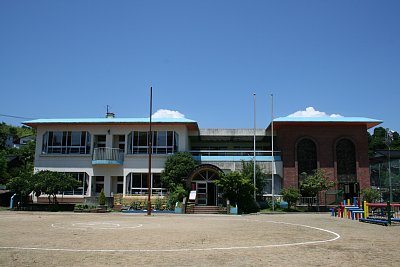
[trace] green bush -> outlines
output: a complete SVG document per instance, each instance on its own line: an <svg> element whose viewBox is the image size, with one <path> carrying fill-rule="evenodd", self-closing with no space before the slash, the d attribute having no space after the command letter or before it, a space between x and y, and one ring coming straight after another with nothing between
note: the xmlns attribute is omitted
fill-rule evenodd
<svg viewBox="0 0 400 267"><path fill-rule="evenodd" d="M245 214L258 212L260 211L260 207L258 203L252 198L246 198L239 201L239 206L240 212L245 213Z"/></svg>
<svg viewBox="0 0 400 267"><path fill-rule="evenodd" d="M99 200L99 205L104 206L106 202L106 198L105 196L104 189L102 189L100 193Z"/></svg>
<svg viewBox="0 0 400 267"><path fill-rule="evenodd" d="M363 199L369 203L372 203L380 200L380 192L376 189L368 188L366 188L362 190Z"/></svg>
<svg viewBox="0 0 400 267"><path fill-rule="evenodd" d="M138 210L140 207L140 203L137 201L132 201L129 208L132 210Z"/></svg>
<svg viewBox="0 0 400 267"><path fill-rule="evenodd" d="M290 187L289 188L283 189L281 193L284 201L288 202L288 206L289 210L295 203L296 205L297 200L299 199L301 195L298 189Z"/></svg>
<svg viewBox="0 0 400 267"><path fill-rule="evenodd" d="M169 200L170 204L174 206L176 202L182 202L184 197L188 196L187 195L187 193L183 186L179 185L178 185L174 191L170 193L170 196L168 202Z"/></svg>
<svg viewBox="0 0 400 267"><path fill-rule="evenodd" d="M160 198L156 198L155 205L155 209L157 210L161 210L162 208L162 200Z"/></svg>

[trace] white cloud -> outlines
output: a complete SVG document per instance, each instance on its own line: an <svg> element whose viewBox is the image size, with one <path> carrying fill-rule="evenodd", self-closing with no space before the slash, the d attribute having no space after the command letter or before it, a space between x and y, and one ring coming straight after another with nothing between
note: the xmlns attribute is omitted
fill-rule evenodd
<svg viewBox="0 0 400 267"><path fill-rule="evenodd" d="M159 109L151 116L154 118L184 118L185 116L185 115L177 111L168 110L166 109Z"/></svg>
<svg viewBox="0 0 400 267"><path fill-rule="evenodd" d="M331 118L343 117L342 115L338 114L328 114L324 112L318 111L313 107L307 107L306 110L297 111L292 114L288 115L288 117L333 117Z"/></svg>

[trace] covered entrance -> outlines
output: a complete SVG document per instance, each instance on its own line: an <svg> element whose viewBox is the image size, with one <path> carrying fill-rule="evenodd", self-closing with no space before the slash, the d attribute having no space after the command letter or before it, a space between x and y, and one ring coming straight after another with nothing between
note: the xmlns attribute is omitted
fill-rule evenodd
<svg viewBox="0 0 400 267"><path fill-rule="evenodd" d="M219 168L213 165L209 164L205 164L199 166L189 175L187 183L191 190L196 191L196 205L203 206L215 206L222 203L222 199L219 197L218 186L216 186L215 181L219 176L223 172Z"/></svg>

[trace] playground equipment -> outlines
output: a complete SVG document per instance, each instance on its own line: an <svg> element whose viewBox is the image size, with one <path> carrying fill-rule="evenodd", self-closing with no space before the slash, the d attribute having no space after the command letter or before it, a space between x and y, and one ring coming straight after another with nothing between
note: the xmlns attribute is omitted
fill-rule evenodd
<svg viewBox="0 0 400 267"><path fill-rule="evenodd" d="M357 220L363 217L364 215L364 209L359 206L359 202L357 197L353 197L353 204L350 203L350 199L342 201L339 206L335 208L331 208L332 216L336 217L352 219L353 220Z"/></svg>
<svg viewBox="0 0 400 267"><path fill-rule="evenodd" d="M365 203L364 208L366 214L364 218L360 219L361 222L380 224L385 225L385 226L400 222L400 204L392 204L388 201L387 203Z"/></svg>
<svg viewBox="0 0 400 267"><path fill-rule="evenodd" d="M352 219L353 220L359 220L360 222L364 222L385 225L385 226L390 225L394 223L400 222L400 204L391 204L390 202L384 203L368 203L364 200L362 207L356 196L353 200L353 204L351 204L349 199L341 202L339 206L335 208L331 208L331 216L335 217Z"/></svg>

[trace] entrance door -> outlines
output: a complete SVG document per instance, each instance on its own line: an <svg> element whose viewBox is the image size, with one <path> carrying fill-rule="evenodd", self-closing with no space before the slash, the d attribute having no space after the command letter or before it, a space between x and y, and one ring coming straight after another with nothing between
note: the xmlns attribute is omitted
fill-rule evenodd
<svg viewBox="0 0 400 267"><path fill-rule="evenodd" d="M217 188L215 184L214 183L206 182L197 182L196 185L197 205L202 205L215 206L217 202Z"/></svg>
<svg viewBox="0 0 400 267"><path fill-rule="evenodd" d="M209 164L205 164L197 167L188 178L188 186L190 186L192 190L196 190L196 205L210 206L214 206L218 205L218 187L215 183L215 181L219 176L223 172L217 167ZM219 196L222 198L222 195Z"/></svg>
<svg viewBox="0 0 400 267"><path fill-rule="evenodd" d="M216 206L216 198L217 194L216 185L213 183L207 183L207 205L212 206Z"/></svg>
<svg viewBox="0 0 400 267"><path fill-rule="evenodd" d="M200 205L206 205L208 204L207 189L207 183L205 182L198 182L197 181L196 186L197 204Z"/></svg>

